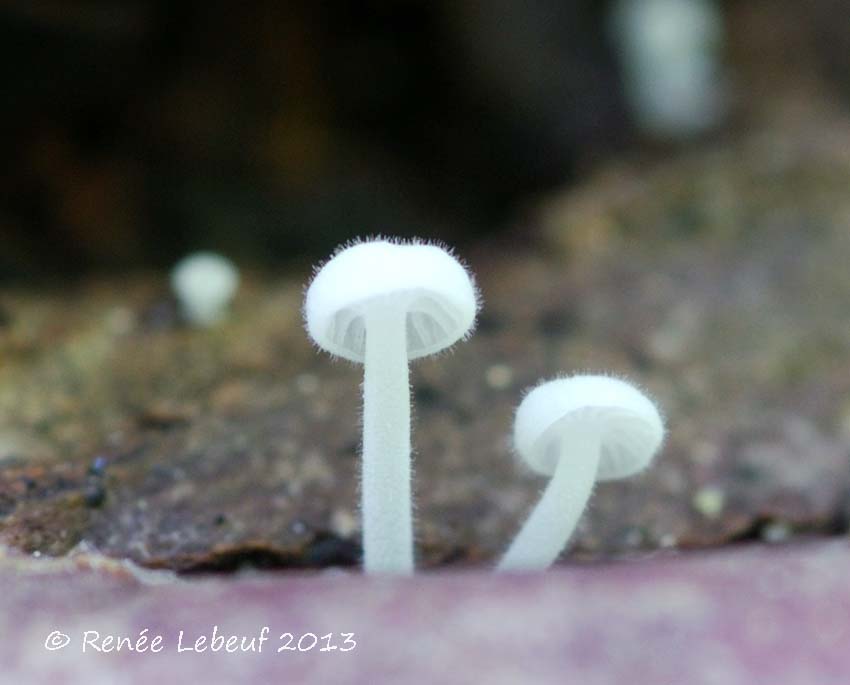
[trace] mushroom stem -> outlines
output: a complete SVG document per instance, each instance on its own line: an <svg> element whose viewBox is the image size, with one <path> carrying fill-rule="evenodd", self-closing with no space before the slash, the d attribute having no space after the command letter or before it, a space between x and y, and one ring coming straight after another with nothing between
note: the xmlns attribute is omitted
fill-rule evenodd
<svg viewBox="0 0 850 685"><path fill-rule="evenodd" d="M600 440L598 435L588 433L570 444L561 446L558 462L553 475L539 502L495 569L500 572L545 570L554 562L566 546L589 500L596 477L600 458ZM572 453L568 459L564 449L570 449Z"/></svg>
<svg viewBox="0 0 850 685"><path fill-rule="evenodd" d="M366 330L363 397L362 503L364 568L366 572L409 574L413 572L413 550L411 488L410 394L405 311L400 307L386 308L375 307L366 314L365 326Z"/></svg>

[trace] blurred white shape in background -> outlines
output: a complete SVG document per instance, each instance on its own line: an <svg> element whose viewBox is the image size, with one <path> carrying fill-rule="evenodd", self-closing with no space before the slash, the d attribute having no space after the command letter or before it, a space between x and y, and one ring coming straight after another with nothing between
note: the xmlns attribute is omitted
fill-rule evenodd
<svg viewBox="0 0 850 685"><path fill-rule="evenodd" d="M199 326L211 326L223 318L239 284L239 272L235 265L225 257L211 252L197 252L187 256L177 263L171 273L171 286L188 321Z"/></svg>
<svg viewBox="0 0 850 685"><path fill-rule="evenodd" d="M687 138L712 128L720 121L725 109L722 76L721 56L724 39L723 18L715 0L616 0L610 17L613 40L621 61L625 93L639 127L649 134L665 138Z"/></svg>

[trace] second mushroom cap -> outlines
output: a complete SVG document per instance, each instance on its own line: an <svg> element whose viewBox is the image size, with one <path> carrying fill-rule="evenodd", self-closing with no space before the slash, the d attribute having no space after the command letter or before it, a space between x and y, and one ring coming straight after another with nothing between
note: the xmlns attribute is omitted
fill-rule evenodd
<svg viewBox="0 0 850 685"><path fill-rule="evenodd" d="M514 430L514 445L531 468L542 475L552 476L561 454L562 441L577 433L597 432L600 438L600 455L596 480L613 480L630 476L646 467L662 443L664 435L663 421L654 402L632 385L613 377L588 375L557 379L537 386L524 399L517 411Z"/></svg>

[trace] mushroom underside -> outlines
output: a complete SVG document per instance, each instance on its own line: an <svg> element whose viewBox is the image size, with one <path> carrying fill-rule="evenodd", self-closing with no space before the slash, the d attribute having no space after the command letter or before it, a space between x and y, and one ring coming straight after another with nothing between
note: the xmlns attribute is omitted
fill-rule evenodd
<svg viewBox="0 0 850 685"><path fill-rule="evenodd" d="M599 469L597 475L597 480L611 480L627 477L641 470L650 460L656 448L653 428L636 416L626 416L619 414L616 421L588 420L585 416L580 423L574 418L569 418L569 423L575 423L574 430L578 433L595 432L601 436ZM544 475L552 476L564 449L569 459L571 437L562 426L553 426L543 435L533 451L540 456L531 462L534 469Z"/></svg>
<svg viewBox="0 0 850 685"><path fill-rule="evenodd" d="M451 306L432 297L420 297L405 305L406 335L408 355L411 359L432 354L449 346L462 336L460 318ZM342 356L362 361L365 355L366 330L364 306L341 309L331 320L327 338L330 342L329 347L333 347Z"/></svg>

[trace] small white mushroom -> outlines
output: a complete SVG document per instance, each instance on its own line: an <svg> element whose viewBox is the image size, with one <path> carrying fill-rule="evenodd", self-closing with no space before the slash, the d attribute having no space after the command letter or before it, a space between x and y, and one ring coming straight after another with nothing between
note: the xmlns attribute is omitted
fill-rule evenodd
<svg viewBox="0 0 850 685"><path fill-rule="evenodd" d="M364 365L363 404L362 504L364 565L366 572L411 573L413 569L413 548L411 492L409 360L437 353L470 333L478 307L477 292L469 272L447 251L434 245L379 240L361 243L342 249L317 272L307 291L304 310L307 331L318 346L333 354Z"/></svg>
<svg viewBox="0 0 850 685"><path fill-rule="evenodd" d="M721 54L724 35L723 16L715 0L615 0L611 20L613 39L621 60L626 96L639 126L648 133L665 138L689 138L715 126L723 115L725 107Z"/></svg>
<svg viewBox="0 0 850 685"><path fill-rule="evenodd" d="M567 544L584 510L596 480L612 480L631 476L649 464L663 442L664 426L656 405L635 387L624 381L605 376L575 376L542 383L526 396L517 410L514 429L514 441L517 452L535 472L552 477L543 496L498 565L498 571L543 570L552 564Z"/></svg>
<svg viewBox="0 0 850 685"><path fill-rule="evenodd" d="M177 298L185 317L190 323L200 326L212 326L223 318L239 284L239 271L231 261L220 255L209 252L198 252L185 257L173 269L171 275L172 290Z"/></svg>

